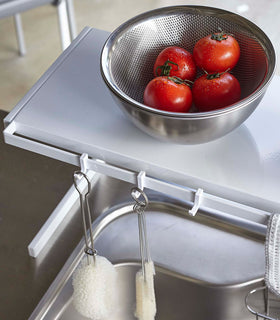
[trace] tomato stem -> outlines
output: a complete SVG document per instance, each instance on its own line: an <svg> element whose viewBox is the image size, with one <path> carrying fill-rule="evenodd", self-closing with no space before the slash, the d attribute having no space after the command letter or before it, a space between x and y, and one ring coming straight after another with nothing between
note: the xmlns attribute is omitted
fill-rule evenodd
<svg viewBox="0 0 280 320"><path fill-rule="evenodd" d="M215 72L217 73L208 74L206 71L207 76L205 77L209 80L210 80L218 78L222 75L229 71L231 69L229 68L223 72L219 73L221 72Z"/></svg>
<svg viewBox="0 0 280 320"><path fill-rule="evenodd" d="M218 32L220 33L214 33L211 35L211 39L214 40L221 42L222 40L226 40L228 38L228 34L223 31Z"/></svg>
<svg viewBox="0 0 280 320"><path fill-rule="evenodd" d="M168 79L172 81L177 84L184 84L189 86L189 87L194 83L191 81L186 79L184 80L178 77L174 76L170 77L172 76L168 76Z"/></svg>
<svg viewBox="0 0 280 320"><path fill-rule="evenodd" d="M177 66L177 70L179 70L179 68L178 64L172 61L168 60L162 65L161 66L157 66L156 71L155 70L156 75L161 76L169 76L170 74L170 70L171 72L172 66L170 64L176 65ZM158 70L160 70L160 74L159 75Z"/></svg>

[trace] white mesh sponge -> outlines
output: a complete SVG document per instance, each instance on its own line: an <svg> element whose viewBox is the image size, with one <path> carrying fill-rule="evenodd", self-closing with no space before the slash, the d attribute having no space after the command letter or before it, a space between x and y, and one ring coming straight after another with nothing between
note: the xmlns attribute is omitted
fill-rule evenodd
<svg viewBox="0 0 280 320"><path fill-rule="evenodd" d="M82 315L94 320L106 320L110 319L110 315L114 310L116 302L116 292L115 294L117 273L113 265L104 257L96 255L95 258L95 263L88 264L87 257L84 257L79 266L73 275L73 280L72 282L74 291L73 294L73 304L76 310Z"/></svg>
<svg viewBox="0 0 280 320"><path fill-rule="evenodd" d="M280 296L280 214L272 214L270 217L267 228L265 248L266 263L265 276L265 281L268 288L276 295Z"/></svg>

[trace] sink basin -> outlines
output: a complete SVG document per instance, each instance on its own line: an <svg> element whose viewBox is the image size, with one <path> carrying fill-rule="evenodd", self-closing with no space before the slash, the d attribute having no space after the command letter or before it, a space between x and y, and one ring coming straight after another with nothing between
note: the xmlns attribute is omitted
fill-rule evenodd
<svg viewBox="0 0 280 320"><path fill-rule="evenodd" d="M157 309L156 319L165 320L179 320L183 319L200 320L252 320L256 318L245 307L245 297L250 290L263 284L264 266L264 241L259 236L200 215L189 217L187 213L187 206L156 193L146 191L150 201L146 212L147 230L151 255L156 267L155 286ZM135 274L140 268L137 216L133 211L133 206L130 196L131 185L110 180L109 186L114 188L115 194L106 191L111 203L115 200L115 205L111 205L100 215L96 215L93 223L95 246L99 254L106 257L115 265L118 275L119 306L110 320L133 320L135 307ZM84 255L84 244L83 239L77 246L29 319L60 320L88 319L77 313L72 304L72 274ZM95 196L103 191L99 188Z"/></svg>
<svg viewBox="0 0 280 320"><path fill-rule="evenodd" d="M189 317L192 319L229 319L233 320L240 319L255 319L246 309L244 303L244 298L249 288L255 285L255 283L228 288L224 287L213 287L204 285L188 279L183 279L178 275L170 273L167 269L156 268L155 287L158 311L156 319L165 320L184 320ZM141 265L134 263L122 263L116 265L118 276L118 287L120 290L120 306L111 318L113 320L128 320L137 319L134 317L135 303L135 275ZM73 306L71 297L72 293L71 281L64 287L64 294L65 302L63 308L56 314L49 312L49 316L43 319L78 320L83 320L87 319L79 314Z"/></svg>

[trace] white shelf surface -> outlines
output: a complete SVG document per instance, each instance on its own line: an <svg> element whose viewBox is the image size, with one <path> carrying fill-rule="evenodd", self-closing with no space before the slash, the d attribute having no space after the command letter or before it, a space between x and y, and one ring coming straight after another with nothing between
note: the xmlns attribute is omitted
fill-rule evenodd
<svg viewBox="0 0 280 320"><path fill-rule="evenodd" d="M103 45L109 34L104 31L87 28L70 46L6 118L6 125L14 121L16 127L16 133L32 139L80 154L86 153L91 157L138 172L144 170L147 175L192 188L202 188L209 193L265 210L278 210L280 202L280 112L278 93L280 86L280 77L274 77L262 101L256 110L244 124L230 134L213 142L193 146L172 144L160 141L147 135L134 126L126 117L113 100L100 74L100 55Z"/></svg>

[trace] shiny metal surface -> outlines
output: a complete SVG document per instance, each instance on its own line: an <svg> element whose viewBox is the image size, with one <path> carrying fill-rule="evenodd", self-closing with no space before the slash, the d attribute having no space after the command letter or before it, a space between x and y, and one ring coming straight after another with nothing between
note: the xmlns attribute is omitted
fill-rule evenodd
<svg viewBox="0 0 280 320"><path fill-rule="evenodd" d="M155 285L158 312L155 319L166 320L185 320L189 317L194 320L225 320L234 319L251 320L256 319L243 306L244 303L243 298L249 288L252 288L254 284L248 284L243 287L229 288L217 288L198 283L188 279L183 279L178 275L171 273L167 270L156 268ZM119 307L115 312L110 319L115 320L131 320L136 319L134 316L135 296L135 273L140 269L140 264L130 263L122 263L115 266L118 273L118 286L120 294L119 298L120 302ZM44 319L77 320L83 320L88 319L78 314L73 306L71 297L72 291L70 282L68 282L63 291L63 295L64 301L60 300L63 305L60 311L52 309ZM60 295L58 299L62 299Z"/></svg>
<svg viewBox="0 0 280 320"><path fill-rule="evenodd" d="M212 220L199 215L195 217L187 217L185 208L179 206L151 191L149 195L150 204L146 211L147 230L152 258L156 266L155 286L157 305L157 319L166 320L182 320L188 317L194 320L234 320L238 319L247 320L255 319L246 308L244 303L247 293L254 288L262 284L264 268L263 242L241 230L232 229L223 224L217 224ZM116 184L107 180L107 191L113 190L112 194L119 203L109 209L96 219L93 225L96 248L101 255L105 256L114 263L118 272L119 306L111 320L134 320L135 298L135 275L141 266L139 254L139 248L137 224L137 215L133 213L133 203L127 199L131 185L123 183ZM58 319L62 320L83 319L73 308L71 297L73 291L71 281L72 274L83 256L84 242L81 241L71 255L53 283L30 318L30 320L39 319L49 320Z"/></svg>
<svg viewBox="0 0 280 320"><path fill-rule="evenodd" d="M276 295L265 286L255 288L248 293L245 300L247 309L258 319L271 320L275 320L279 319L280 315L280 301L279 296Z"/></svg>
<svg viewBox="0 0 280 320"><path fill-rule="evenodd" d="M246 120L255 109L261 100L273 75L275 67L275 51L269 39L256 25L244 18L233 13L219 9L200 6L174 6L153 10L140 15L124 23L111 34L106 42L101 55L101 74L117 103L135 125L147 133L162 140L185 144L197 144L214 140L230 132ZM238 78L242 89L241 100L237 103L226 108L209 112L197 113L187 113L181 114L162 111L148 107L143 104L143 93L146 85L153 77L153 65L157 55L165 47L171 45L178 45L191 51L196 41L219 28L234 35L240 44L241 56L237 65L233 70L233 74Z"/></svg>

